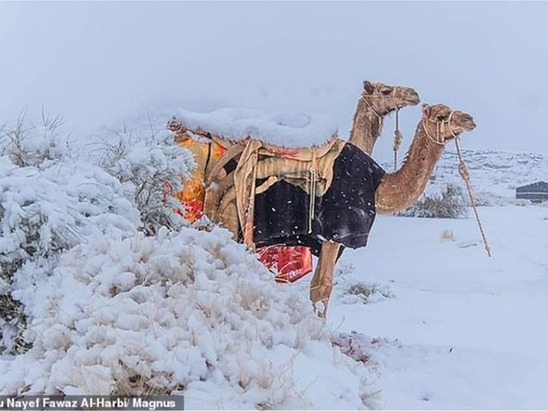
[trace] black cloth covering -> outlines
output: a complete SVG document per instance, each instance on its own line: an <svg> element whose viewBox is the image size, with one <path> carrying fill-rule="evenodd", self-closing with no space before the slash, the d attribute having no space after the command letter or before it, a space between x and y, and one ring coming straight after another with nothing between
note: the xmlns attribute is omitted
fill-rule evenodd
<svg viewBox="0 0 548 411"><path fill-rule="evenodd" d="M254 239L257 247L279 244L308 246L315 255L319 255L322 241L329 240L340 243L345 247L357 248L366 246L369 233L375 218L375 192L385 172L373 159L351 143L346 143L334 164L334 174L332 184L324 195L316 198L312 230L309 234L309 195L302 189L284 181L279 181L263 193L255 196L254 231ZM257 180L257 186L263 181Z"/></svg>

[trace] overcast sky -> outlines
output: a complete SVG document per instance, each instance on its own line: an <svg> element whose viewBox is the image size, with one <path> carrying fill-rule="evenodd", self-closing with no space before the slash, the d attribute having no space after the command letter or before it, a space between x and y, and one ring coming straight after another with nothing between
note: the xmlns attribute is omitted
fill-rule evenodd
<svg viewBox="0 0 548 411"><path fill-rule="evenodd" d="M209 105L254 108L269 112L296 111L329 115L338 123L341 136L347 136L364 79L415 87L425 103L444 103L473 115L479 127L463 137L463 147L538 152L548 154L548 2L407 2L115 2L0 3L0 123L14 121L25 108L30 115L39 115L43 105L50 115L63 115L68 133L82 137L102 126L119 123L138 109L160 105L193 108ZM402 111L405 138L409 143L420 116L420 107ZM381 160L390 159L393 120L389 120L375 156Z"/></svg>

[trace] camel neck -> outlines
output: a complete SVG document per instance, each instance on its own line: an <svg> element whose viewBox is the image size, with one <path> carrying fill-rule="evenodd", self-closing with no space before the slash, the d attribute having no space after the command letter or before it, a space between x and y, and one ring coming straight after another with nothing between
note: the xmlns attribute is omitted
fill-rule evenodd
<svg viewBox="0 0 548 411"><path fill-rule="evenodd" d="M382 132L383 122L383 116L366 102L364 100L360 100L353 121L353 126L350 134L349 141L367 154L371 155L375 142Z"/></svg>
<svg viewBox="0 0 548 411"><path fill-rule="evenodd" d="M376 195L376 206L379 213L392 213L406 208L416 201L423 192L434 169L444 150L444 145L433 141L427 134L423 125L424 118L418 125L416 130L415 137L406 155L402 166L396 171L392 173L387 173L383 179L383 184L379 186Z"/></svg>

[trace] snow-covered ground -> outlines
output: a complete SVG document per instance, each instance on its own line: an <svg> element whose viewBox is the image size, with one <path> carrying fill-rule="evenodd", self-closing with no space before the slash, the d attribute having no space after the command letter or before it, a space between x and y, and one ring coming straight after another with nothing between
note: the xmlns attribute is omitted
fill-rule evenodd
<svg viewBox="0 0 548 411"><path fill-rule="evenodd" d="M380 391L383 408L414 409L482 409L486 408L515 409L547 408L548 332L548 208L540 206L481 207L480 212L493 256L487 257L474 218L450 220L423 219L381 216L376 220L368 247L358 250L347 250L339 262L333 301L329 313L329 327L340 332L355 333L354 344L369 356L364 366L376 369L375 387ZM348 294L348 288L362 284L377 291L364 302L363 296Z"/></svg>

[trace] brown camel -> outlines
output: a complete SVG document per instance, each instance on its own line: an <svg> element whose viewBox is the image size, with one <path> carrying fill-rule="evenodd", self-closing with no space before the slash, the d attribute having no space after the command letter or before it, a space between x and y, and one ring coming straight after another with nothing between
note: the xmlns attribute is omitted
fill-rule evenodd
<svg viewBox="0 0 548 411"><path fill-rule="evenodd" d="M470 131L475 128L475 124L471 116L462 112L453 110L446 105L440 104L431 106L424 104L423 109L423 116L417 127L415 137L406 155L404 162L399 170L385 175L376 192L376 205L378 213L393 213L406 208L413 204L423 192L434 169L444 150L445 143L457 137L465 131Z"/></svg>
<svg viewBox="0 0 548 411"><path fill-rule="evenodd" d="M375 205L378 213L392 213L403 209L414 203L424 191L429 178L437 162L443 153L446 142L458 137L462 132L472 130L476 127L473 119L470 115L454 110L443 104L438 104L433 106L423 105L423 116L417 127L414 139L399 170L392 173L387 173L382 179L375 193ZM317 269L311 283L310 298L316 308L319 302L323 303L322 311L318 311L321 317L325 317L327 306L332 289L334 268L340 248L340 244L330 241L322 242L322 247Z"/></svg>
<svg viewBox="0 0 548 411"><path fill-rule="evenodd" d="M352 128L350 134L349 140L364 152L370 155L376 142L382 131L385 116L398 109L411 105L419 104L420 100L418 93L413 89L409 87L397 86L390 86L379 82L375 83L364 81L364 90L358 101L357 107L354 115Z"/></svg>
<svg viewBox="0 0 548 411"><path fill-rule="evenodd" d="M222 224L237 236L239 225L237 217L236 194L233 175L222 175L222 167L238 155L244 150L244 144L239 144L225 139L221 136L213 136L205 130L189 130L175 118L168 122L168 128L176 134L174 139L193 152L199 167L195 174L202 176L200 181L191 181L194 185L205 186L208 193L204 211L207 216L214 221ZM364 90L358 101L350 141L367 154L371 154L371 150L375 142L381 134L385 116L404 107L418 104L420 100L418 93L410 87L388 85L383 83L364 81ZM291 163L278 164L276 172L290 174L295 170L286 166L301 168L305 163L298 161ZM211 152L215 153L221 145L228 149L227 154L217 161L215 156L210 156ZM193 141L187 133L213 138L210 143ZM210 190L214 185L216 190ZM267 174L273 170L266 170ZM181 192L180 198L184 197Z"/></svg>
<svg viewBox="0 0 548 411"><path fill-rule="evenodd" d="M206 213L213 221L223 224L233 232L236 238L243 232L245 239L248 229L253 227L253 218L249 219L253 214L253 207L241 207L242 203L249 202L250 194L264 192L275 183L289 175L300 178L308 186L310 199L321 197L321 186L329 172L316 158L316 149L303 149L310 160L278 158L276 152L266 155L258 150L249 151L249 158L261 159L239 182L246 190L239 190L244 194L238 196L236 173L241 164L241 157L256 141L247 139L243 144L228 144L227 154L207 171L205 207ZM403 209L415 201L423 192L432 171L443 151L444 143L475 126L470 116L441 105L431 107L424 105L423 118L417 128L417 133L404 162L398 171L384 175L374 193L377 211L387 213ZM362 150L371 150L381 131L383 116L398 108L418 102L418 94L410 88L393 87L365 82L365 90L359 102L350 143ZM316 236L316 241L321 241L318 252L319 260L311 282L310 297L316 311L321 317L325 317L333 282L333 270L341 249L341 242ZM187 129L182 125L172 121L168 127L179 134L186 133ZM337 138L331 150L335 157L340 154L344 143ZM270 211L264 208L257 211L264 218L274 220L281 216L269 215ZM314 203L310 202L309 221L314 220ZM267 180L256 188L253 182L257 178ZM193 130L198 134L203 134L202 130ZM235 160L237 165L228 167ZM224 140L217 137L214 141Z"/></svg>
<svg viewBox="0 0 548 411"><path fill-rule="evenodd" d="M349 141L369 155L375 142L381 134L385 116L404 107L418 104L421 100L418 94L413 88L402 86L393 86L378 82L363 81L364 89L357 105L351 137ZM237 191L234 181L234 176L223 174L222 167L244 150L244 145L228 142L224 139L216 136L212 136L215 143L228 146L230 152L219 161L206 170L206 193L205 212L213 221L220 222L227 228L236 235L241 225L237 218L238 212L236 201ZM272 158L271 166L260 169L256 178L263 178L276 174L290 175L309 168L311 164L301 161L291 161L279 158ZM174 131L181 131L181 124L172 122L170 125ZM240 206L240 213L246 212Z"/></svg>

